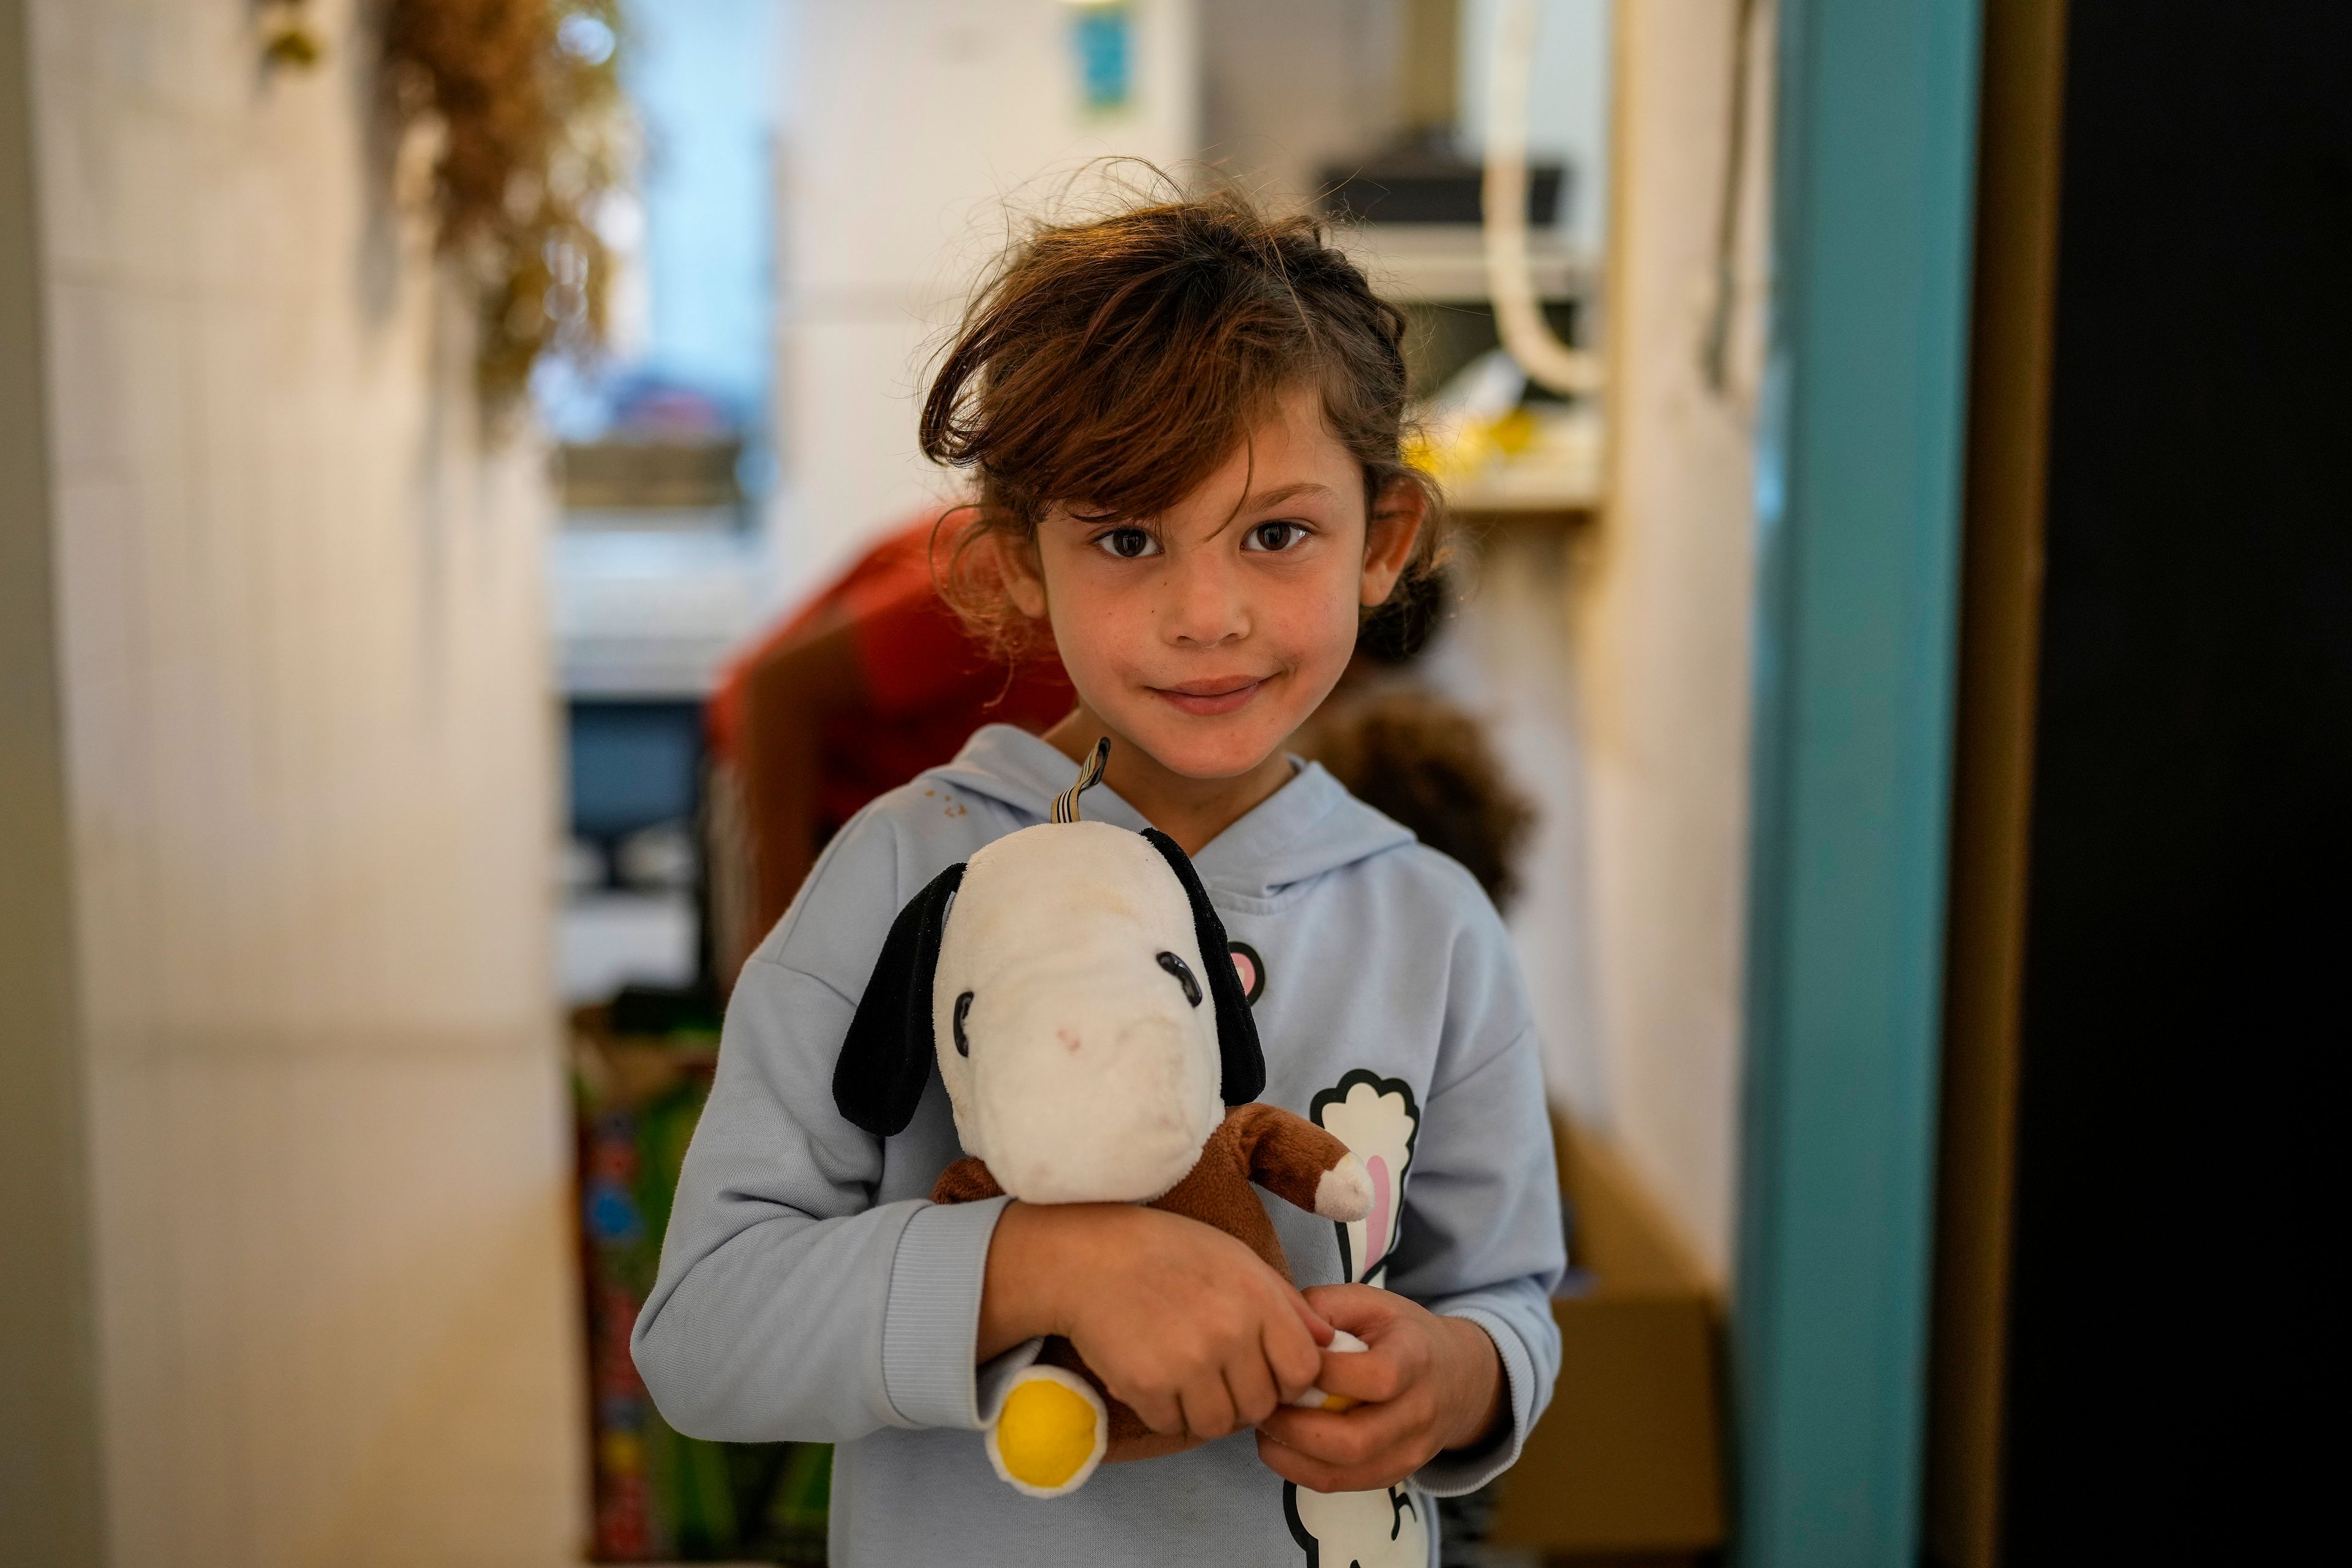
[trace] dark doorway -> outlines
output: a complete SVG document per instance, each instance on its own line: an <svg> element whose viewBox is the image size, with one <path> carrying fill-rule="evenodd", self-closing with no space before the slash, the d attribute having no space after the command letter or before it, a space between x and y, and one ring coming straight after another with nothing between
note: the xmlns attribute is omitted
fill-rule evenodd
<svg viewBox="0 0 2352 1568"><path fill-rule="evenodd" d="M1999 1469L2000 1563L2248 1561L2317 1529L2333 1393L2322 1377L2343 1311L2329 1222L2315 1202L2342 1134L2332 1112L2344 1039L2341 847L2352 774L2352 509L2345 482L2352 416L2352 7L2314 0L2074 0L2067 26L2041 609L2017 1051L2014 1185ZM1979 228L1993 237L2006 215L1989 206Z"/></svg>

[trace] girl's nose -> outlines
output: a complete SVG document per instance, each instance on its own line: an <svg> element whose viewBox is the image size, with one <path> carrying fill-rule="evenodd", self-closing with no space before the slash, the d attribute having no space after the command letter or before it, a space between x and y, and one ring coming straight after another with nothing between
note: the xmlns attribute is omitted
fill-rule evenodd
<svg viewBox="0 0 2352 1568"><path fill-rule="evenodd" d="M1249 628L1248 608L1240 582L1218 551L1181 552L1163 576L1162 628L1171 642L1199 647L1213 647L1245 635Z"/></svg>

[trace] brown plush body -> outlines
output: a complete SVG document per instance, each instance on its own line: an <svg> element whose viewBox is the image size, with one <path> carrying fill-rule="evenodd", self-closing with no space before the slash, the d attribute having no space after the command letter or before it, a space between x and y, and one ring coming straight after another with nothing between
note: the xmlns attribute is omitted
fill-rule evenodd
<svg viewBox="0 0 2352 1568"><path fill-rule="evenodd" d="M1232 1108L1206 1142L1193 1170L1175 1186L1146 1205L1194 1219L1239 1238L1285 1279L1290 1279L1286 1256L1253 1183L1312 1214L1322 1177L1349 1153L1346 1144L1333 1134L1279 1107L1252 1102ZM1049 1337L1039 1360L1076 1372L1102 1393L1109 1409L1108 1464L1152 1458L1195 1446L1186 1436L1156 1434L1130 1408L1111 1395L1066 1340ZM974 1202L1003 1194L983 1162L967 1157L946 1168L935 1186L931 1200L943 1204Z"/></svg>

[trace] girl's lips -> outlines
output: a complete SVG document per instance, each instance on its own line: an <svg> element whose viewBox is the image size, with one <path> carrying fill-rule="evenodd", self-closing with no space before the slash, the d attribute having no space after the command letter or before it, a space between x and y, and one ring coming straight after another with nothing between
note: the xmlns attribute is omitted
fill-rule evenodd
<svg viewBox="0 0 2352 1568"><path fill-rule="evenodd" d="M1184 713L1195 716L1216 716L1234 711L1249 702L1264 683L1261 679L1237 681L1199 682L1175 688L1151 688L1152 693Z"/></svg>

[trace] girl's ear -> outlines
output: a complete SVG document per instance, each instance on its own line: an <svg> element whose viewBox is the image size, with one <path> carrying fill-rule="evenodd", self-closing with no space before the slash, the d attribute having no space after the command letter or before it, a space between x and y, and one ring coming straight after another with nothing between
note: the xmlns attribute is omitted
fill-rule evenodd
<svg viewBox="0 0 2352 1568"><path fill-rule="evenodd" d="M1142 836L1164 857L1185 891L1192 912L1205 979L1215 1011L1222 1069L1222 1100L1230 1106L1255 1100L1264 1091L1265 1074L1262 1048L1246 992L1231 959L1228 937L1187 854L1169 837L1157 829L1146 828Z"/></svg>
<svg viewBox="0 0 2352 1568"><path fill-rule="evenodd" d="M1368 519L1365 558L1360 597L1362 605L1372 607L1385 602L1409 563L1426 521L1430 498L1421 486L1406 478L1391 481L1375 500Z"/></svg>
<svg viewBox="0 0 2352 1568"><path fill-rule="evenodd" d="M1044 620L1047 614L1047 600L1039 555L1039 544L1034 535L1024 539L997 533L987 543L997 552L997 569L1006 592L1017 610L1031 620Z"/></svg>
<svg viewBox="0 0 2352 1568"><path fill-rule="evenodd" d="M833 1079L836 1107L846 1120L870 1134L885 1137L902 1131L913 1117L929 1077L934 1058L933 985L948 910L966 869L960 862L944 870L913 897L895 919L845 1037Z"/></svg>

